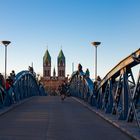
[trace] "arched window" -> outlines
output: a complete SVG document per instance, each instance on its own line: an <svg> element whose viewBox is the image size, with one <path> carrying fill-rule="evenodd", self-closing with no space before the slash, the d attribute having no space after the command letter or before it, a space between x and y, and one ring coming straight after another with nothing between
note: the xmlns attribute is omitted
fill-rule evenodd
<svg viewBox="0 0 140 140"><path fill-rule="evenodd" d="M62 69L62 76L64 76L64 71Z"/></svg>
<svg viewBox="0 0 140 140"><path fill-rule="evenodd" d="M59 69L59 76L61 76L61 71Z"/></svg>
<svg viewBox="0 0 140 140"><path fill-rule="evenodd" d="M50 76L50 71L48 69L47 74L47 76Z"/></svg>
<svg viewBox="0 0 140 140"><path fill-rule="evenodd" d="M45 69L44 74L46 77L47 75L47 71Z"/></svg>

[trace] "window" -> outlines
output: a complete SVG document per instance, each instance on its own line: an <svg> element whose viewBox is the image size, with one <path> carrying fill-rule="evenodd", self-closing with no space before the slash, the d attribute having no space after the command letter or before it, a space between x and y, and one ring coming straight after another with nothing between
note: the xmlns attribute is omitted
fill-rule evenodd
<svg viewBox="0 0 140 140"><path fill-rule="evenodd" d="M47 71L45 69L44 74L44 76L47 76Z"/></svg>
<svg viewBox="0 0 140 140"><path fill-rule="evenodd" d="M50 71L48 69L47 74L47 76L50 76Z"/></svg>

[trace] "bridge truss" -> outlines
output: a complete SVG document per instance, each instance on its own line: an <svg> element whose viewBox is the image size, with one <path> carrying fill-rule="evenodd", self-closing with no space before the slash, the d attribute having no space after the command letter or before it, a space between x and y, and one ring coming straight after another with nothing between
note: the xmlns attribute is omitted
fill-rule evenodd
<svg viewBox="0 0 140 140"><path fill-rule="evenodd" d="M10 106L10 105L19 101L23 99L28 98L32 96L39 95L46 95L44 88L41 84L38 83L35 77L36 76L31 73L32 72L26 71L22 71L20 72L16 75L15 80L13 84L7 92L1 85L0 88L0 107L6 106Z"/></svg>
<svg viewBox="0 0 140 140"><path fill-rule="evenodd" d="M108 72L104 78L100 81L95 81L93 82L82 70L78 70L73 73L70 79L70 90L73 96L76 96L81 98L87 101L92 105L97 107L99 109L103 110L107 113L109 113L113 115L117 115L118 119L121 120L126 120L129 122L136 121L138 126L140 127L140 70L138 73L137 80L135 79L133 75L132 68L140 64L140 49L138 49L130 55L117 64L112 70Z"/></svg>

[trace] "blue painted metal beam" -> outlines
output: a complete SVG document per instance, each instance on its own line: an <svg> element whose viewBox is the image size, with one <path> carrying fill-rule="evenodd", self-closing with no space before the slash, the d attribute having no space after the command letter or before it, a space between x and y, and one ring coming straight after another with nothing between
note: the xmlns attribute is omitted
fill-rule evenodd
<svg viewBox="0 0 140 140"><path fill-rule="evenodd" d="M76 96L81 98L95 106L99 109L103 109L106 113L110 113L118 116L118 119L125 120L127 119L130 122L136 119L139 127L140 123L139 124L140 115L140 78L138 78L138 80L136 84L131 69L133 67L140 64L140 49L138 49L120 62L110 71L107 74L101 81L95 81L93 84L93 81L88 77L85 75L87 74L82 71L82 65L78 70L73 73L70 79L70 90L73 96Z"/></svg>

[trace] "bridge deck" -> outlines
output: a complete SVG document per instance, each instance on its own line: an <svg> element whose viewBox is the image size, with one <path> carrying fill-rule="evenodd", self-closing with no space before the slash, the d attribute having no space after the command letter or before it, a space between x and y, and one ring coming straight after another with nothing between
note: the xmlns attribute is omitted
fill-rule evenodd
<svg viewBox="0 0 140 140"><path fill-rule="evenodd" d="M30 100L27 102L0 116L0 140L88 140L105 140L103 139L112 140L119 140L124 139L122 140L127 140L131 139L126 135L116 128L102 119L91 111L86 108L71 98L67 98L63 103L61 102L59 97L54 97L47 96L43 97L34 97Z"/></svg>

